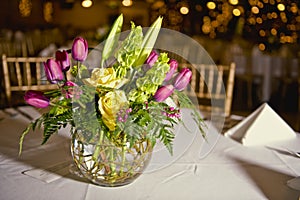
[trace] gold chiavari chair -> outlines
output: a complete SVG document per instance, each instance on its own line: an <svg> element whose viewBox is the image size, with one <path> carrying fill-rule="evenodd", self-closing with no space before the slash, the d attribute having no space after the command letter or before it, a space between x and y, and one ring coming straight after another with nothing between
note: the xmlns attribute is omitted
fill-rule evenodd
<svg viewBox="0 0 300 200"><path fill-rule="evenodd" d="M7 57L4 53L2 56L2 63L4 79L5 93L7 102L9 106L13 106L12 97L12 92L24 92L28 90L38 90L42 91L54 89L58 87L56 84L50 84L43 73L42 63L50 57ZM19 99L14 99L17 100Z"/></svg>
<svg viewBox="0 0 300 200"><path fill-rule="evenodd" d="M239 122L243 118L235 119L231 117L231 109L232 105L234 84L235 74L235 63L231 63L230 65L224 65L202 64L184 64L181 66L188 67L191 69L193 73L190 85L187 90L187 94L191 97L192 101L197 104L200 111L204 116L204 118L208 118L215 119L217 118L225 120L218 120L218 124L214 124L222 127L222 133L226 132L230 128Z"/></svg>
<svg viewBox="0 0 300 200"><path fill-rule="evenodd" d="M229 66L225 65L221 65L191 64L184 64L181 66L189 67L193 73L190 86L187 90L188 95L194 99L198 101L200 111L205 112L209 112L218 111L218 113L223 113L225 117L229 116L231 112L231 108L232 104L234 83L235 69L235 63L231 63Z"/></svg>

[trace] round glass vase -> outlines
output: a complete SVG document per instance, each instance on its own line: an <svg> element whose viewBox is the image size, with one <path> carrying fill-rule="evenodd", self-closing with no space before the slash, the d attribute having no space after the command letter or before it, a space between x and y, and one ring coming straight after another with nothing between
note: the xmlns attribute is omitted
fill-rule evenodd
<svg viewBox="0 0 300 200"><path fill-rule="evenodd" d="M100 186L111 187L121 186L129 184L135 180L141 174L148 164L152 154L152 147L150 141L146 139L137 141L130 146L129 142L124 143L120 142L121 143L116 142L112 143L108 138L100 134L97 142L87 142L85 138L82 135L84 134L78 134L78 130L72 134L71 151L75 166L79 171L80 176L81 176Z"/></svg>

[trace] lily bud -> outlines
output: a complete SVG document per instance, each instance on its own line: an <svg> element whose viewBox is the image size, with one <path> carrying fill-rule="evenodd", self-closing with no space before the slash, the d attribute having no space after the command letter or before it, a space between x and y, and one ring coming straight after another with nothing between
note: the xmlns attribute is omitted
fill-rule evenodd
<svg viewBox="0 0 300 200"><path fill-rule="evenodd" d="M49 106L50 102L50 100L45 96L43 92L39 91L36 91L30 90L25 93L24 98L25 102L28 104L38 108L45 108Z"/></svg>
<svg viewBox="0 0 300 200"><path fill-rule="evenodd" d="M72 56L74 60L81 61L81 62L85 60L87 58L88 50L88 45L87 41L83 38L81 37L77 37L76 39L75 37L72 47Z"/></svg>
<svg viewBox="0 0 300 200"><path fill-rule="evenodd" d="M171 59L169 62L170 68L169 72L167 73L164 81L169 81L172 77L174 73L177 69L178 67L178 63L175 59Z"/></svg>
<svg viewBox="0 0 300 200"><path fill-rule="evenodd" d="M174 90L174 86L172 85L165 85L167 86L163 86L159 88L156 92L154 96L154 98L157 102L161 102L168 98L173 92Z"/></svg>
<svg viewBox="0 0 300 200"><path fill-rule="evenodd" d="M55 58L56 56L56 61L60 64L62 71L65 72L69 70L70 66L70 62L68 52L65 50L61 51L56 51Z"/></svg>
<svg viewBox="0 0 300 200"><path fill-rule="evenodd" d="M64 80L64 75L60 66L58 62L53 59L48 59L44 64L45 72L48 80L52 83L58 83L60 81Z"/></svg>
<svg viewBox="0 0 300 200"><path fill-rule="evenodd" d="M180 72L176 77L174 83L174 87L179 91L181 91L185 89L185 88L189 83L191 79L192 75L192 74L191 70L187 68L183 68Z"/></svg>

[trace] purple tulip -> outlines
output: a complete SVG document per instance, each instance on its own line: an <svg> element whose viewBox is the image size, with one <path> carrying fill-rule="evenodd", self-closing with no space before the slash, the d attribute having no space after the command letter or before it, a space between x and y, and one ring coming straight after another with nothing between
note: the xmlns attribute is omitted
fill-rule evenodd
<svg viewBox="0 0 300 200"><path fill-rule="evenodd" d="M185 89L185 88L189 83L191 79L192 75L192 74L191 70L187 68L183 68L180 72L176 77L174 83L174 87L179 91L181 91Z"/></svg>
<svg viewBox="0 0 300 200"><path fill-rule="evenodd" d="M76 39L75 37L72 47L72 55L73 59L78 60L76 61L81 61L81 62L85 60L87 58L88 50L88 45L87 41L83 38L81 37L77 37Z"/></svg>
<svg viewBox="0 0 300 200"><path fill-rule="evenodd" d="M170 80L172 77L175 71L177 70L178 66L178 62L176 60L172 59L169 61L170 69L168 73L167 73L164 81L166 81L166 82Z"/></svg>
<svg viewBox="0 0 300 200"><path fill-rule="evenodd" d="M61 51L56 51L56 56L55 54L56 60L60 65L63 72L65 72L69 70L70 66L70 62L68 52L65 50Z"/></svg>
<svg viewBox="0 0 300 200"><path fill-rule="evenodd" d="M73 87L77 86L77 84L71 81L66 81L64 85L63 86L64 89L62 91L63 94L65 94L66 98L73 98L74 93L76 96L76 91L75 93L76 89Z"/></svg>
<svg viewBox="0 0 300 200"><path fill-rule="evenodd" d="M149 65L150 67L151 68L157 60L159 56L160 55L156 52L158 51L153 50L148 57L145 62L145 64Z"/></svg>
<svg viewBox="0 0 300 200"><path fill-rule="evenodd" d="M52 59L48 59L44 64L45 72L48 80L52 83L58 83L60 81L64 80L64 75L61 68L59 64L56 60Z"/></svg>
<svg viewBox="0 0 300 200"><path fill-rule="evenodd" d="M27 104L31 105L38 108L45 108L49 106L50 102L50 100L45 96L43 92L39 91L36 91L30 90L26 92L24 96L24 100L25 100Z"/></svg>
<svg viewBox="0 0 300 200"><path fill-rule="evenodd" d="M154 96L154 98L157 102L161 102L168 98L173 92L174 90L174 86L172 85L167 85L160 87L156 92Z"/></svg>

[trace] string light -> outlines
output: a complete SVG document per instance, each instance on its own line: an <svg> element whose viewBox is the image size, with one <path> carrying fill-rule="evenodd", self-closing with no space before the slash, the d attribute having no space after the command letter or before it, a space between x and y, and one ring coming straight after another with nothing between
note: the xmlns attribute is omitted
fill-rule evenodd
<svg viewBox="0 0 300 200"><path fill-rule="evenodd" d="M292 13L296 14L298 11L298 9L297 4L293 3L292 2L290 9Z"/></svg>
<svg viewBox="0 0 300 200"><path fill-rule="evenodd" d="M194 31L200 32L212 38L217 37L231 37L233 33L242 35L247 39L253 40L255 42L261 42L261 50L269 50L273 47L279 48L280 47L279 43L299 43L300 25L300 6L296 0L291 0L287 1L281 0L244 0L248 2L241 3L241 0L209 0L207 1L197 1L193 9L196 17L194 20ZM172 16L174 19L180 16L184 15L185 6L189 9L188 5L182 4L183 0L178 1L170 0L173 4L163 6L169 11L165 12L168 17ZM240 26L243 31L237 32L237 29L239 25L237 19L243 19L244 23ZM169 27L176 26L172 24L172 20L169 20ZM174 10L175 14L170 16L170 10ZM157 1L153 1L152 7L157 2L161 2L162 0ZM249 9L245 10L247 6L244 5L250 5ZM155 14L161 14L158 9ZM180 20L182 21L177 23L184 23L184 20Z"/></svg>
<svg viewBox="0 0 300 200"><path fill-rule="evenodd" d="M236 5L240 2L237 0L229 0L229 3L233 5Z"/></svg>
<svg viewBox="0 0 300 200"><path fill-rule="evenodd" d="M266 36L266 32L264 30L260 30L259 32L260 36L265 37Z"/></svg>
<svg viewBox="0 0 300 200"><path fill-rule="evenodd" d="M180 9L180 13L184 15L188 14L189 12L189 8L185 6L182 6Z"/></svg>
<svg viewBox="0 0 300 200"><path fill-rule="evenodd" d="M44 7L43 11L43 15L46 22L52 22L53 20L53 3L48 1L49 2L45 2L43 6Z"/></svg>
<svg viewBox="0 0 300 200"><path fill-rule="evenodd" d="M132 6L133 3L132 0L123 0L122 3L123 6L127 7Z"/></svg>
<svg viewBox="0 0 300 200"><path fill-rule="evenodd" d="M262 18L258 17L257 16L256 21L258 24L262 24L263 22Z"/></svg>
<svg viewBox="0 0 300 200"><path fill-rule="evenodd" d="M277 5L278 10L280 11L284 11L285 9L285 8L284 4L281 3Z"/></svg>
<svg viewBox="0 0 300 200"><path fill-rule="evenodd" d="M259 13L259 8L255 6L254 5L251 9L252 13L257 14Z"/></svg>
<svg viewBox="0 0 300 200"><path fill-rule="evenodd" d="M213 2L208 2L207 4L207 8L211 9L212 10L216 8L216 4Z"/></svg>
<svg viewBox="0 0 300 200"><path fill-rule="evenodd" d="M232 15L239 16L241 15L241 11L239 9L235 8L235 10L234 8L232 13L234 14Z"/></svg>
<svg viewBox="0 0 300 200"><path fill-rule="evenodd" d="M31 15L32 8L32 4L31 0L20 0L19 4L18 8L19 6L19 11L22 17L27 17Z"/></svg>
<svg viewBox="0 0 300 200"><path fill-rule="evenodd" d="M83 0L81 3L82 7L87 8L91 7L93 3L92 0Z"/></svg>
<svg viewBox="0 0 300 200"><path fill-rule="evenodd" d="M264 51L266 47L265 44L261 43L258 45L258 48L262 51Z"/></svg>
<svg viewBox="0 0 300 200"><path fill-rule="evenodd" d="M271 29L271 34L275 36L276 34L277 36L277 30L274 28Z"/></svg>

